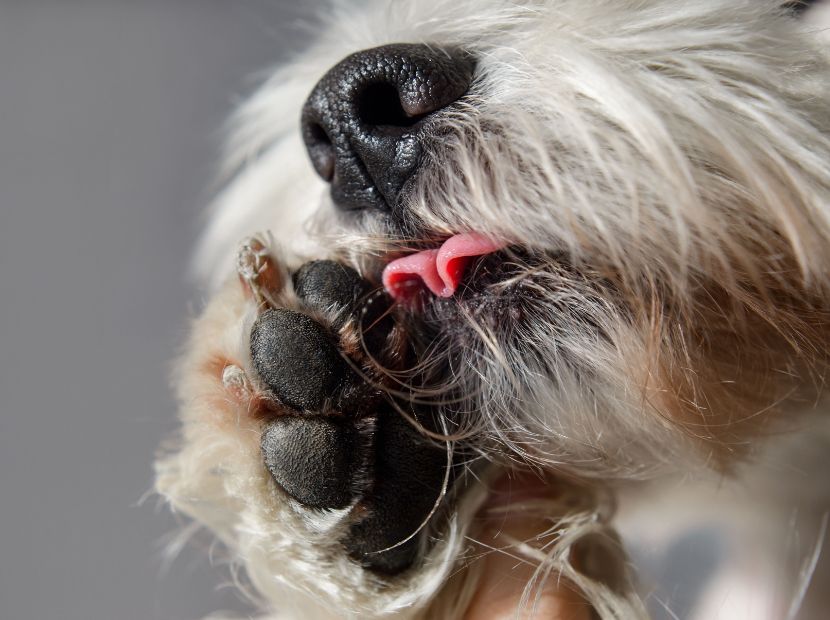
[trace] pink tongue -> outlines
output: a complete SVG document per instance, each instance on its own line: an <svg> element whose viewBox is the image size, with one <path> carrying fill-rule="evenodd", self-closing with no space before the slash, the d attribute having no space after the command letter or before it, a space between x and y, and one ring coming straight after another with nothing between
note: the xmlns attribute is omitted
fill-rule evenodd
<svg viewBox="0 0 830 620"><path fill-rule="evenodd" d="M426 250L394 260L386 266L382 276L384 287L391 296L397 300L405 299L415 294L423 284L435 295L441 297L452 297L461 281L465 270L471 258L492 253L505 247L505 243L497 242L477 233L458 234L450 238L438 249Z"/></svg>

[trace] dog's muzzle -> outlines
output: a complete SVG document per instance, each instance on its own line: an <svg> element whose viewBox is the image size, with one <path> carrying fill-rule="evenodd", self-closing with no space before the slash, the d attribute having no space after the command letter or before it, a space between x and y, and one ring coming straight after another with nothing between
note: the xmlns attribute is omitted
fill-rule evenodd
<svg viewBox="0 0 830 620"><path fill-rule="evenodd" d="M349 56L332 68L315 86L304 107L302 115L302 134L313 164L318 174L331 184L331 193L334 203L343 210L374 209L394 214L406 184L420 164L424 142L429 136L429 122L437 113L456 101L468 90L473 76L474 62L469 54L456 50L413 44L393 44L362 51Z"/></svg>

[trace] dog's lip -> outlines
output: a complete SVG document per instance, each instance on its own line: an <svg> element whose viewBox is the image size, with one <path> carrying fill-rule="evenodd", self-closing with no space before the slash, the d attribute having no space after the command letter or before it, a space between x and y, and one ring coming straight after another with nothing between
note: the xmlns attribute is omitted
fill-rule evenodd
<svg viewBox="0 0 830 620"><path fill-rule="evenodd" d="M469 263L473 258L492 254L507 247L508 243L480 233L473 232L456 234L448 238L437 248L430 248L392 260L383 270L382 279L384 287L391 297L398 301L404 301L411 298L423 285L436 296L446 298L452 297L460 285Z"/></svg>

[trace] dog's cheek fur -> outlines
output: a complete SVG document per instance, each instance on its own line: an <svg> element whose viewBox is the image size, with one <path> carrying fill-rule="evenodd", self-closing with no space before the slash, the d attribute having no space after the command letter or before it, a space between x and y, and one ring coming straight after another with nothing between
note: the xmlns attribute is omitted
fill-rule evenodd
<svg viewBox="0 0 830 620"><path fill-rule="evenodd" d="M693 315L668 313L660 318L659 353L652 357L652 386L661 388L658 400L669 421L682 433L694 440L708 466L728 472L763 446L769 437L799 427L799 415L817 409L825 400L823 389L828 370L828 349L830 342L827 301L820 296L766 288L762 295L753 296L746 291L743 299L710 282L695 307Z"/></svg>
<svg viewBox="0 0 830 620"><path fill-rule="evenodd" d="M491 315L459 304L452 314L431 320L453 325L431 349L433 356L425 363L452 369L452 381L432 392L447 396L446 417L456 423L461 434L479 439L489 451L506 450L536 463L581 477L632 479L710 469L727 472L763 444L762 440L797 424L793 413L816 407L820 403L830 338L827 304L818 296L809 297L767 287L762 294L747 287L739 297L708 281L687 304L671 306L658 291L649 298L611 286L571 277L554 278L555 266L527 276L505 300L497 296L492 305L507 306L512 317Z"/></svg>

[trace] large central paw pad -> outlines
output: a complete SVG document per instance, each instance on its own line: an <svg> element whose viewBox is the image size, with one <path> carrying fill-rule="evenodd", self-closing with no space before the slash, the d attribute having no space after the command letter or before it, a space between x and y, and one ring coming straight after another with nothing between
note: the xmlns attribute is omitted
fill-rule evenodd
<svg viewBox="0 0 830 620"><path fill-rule="evenodd" d="M426 438L403 414L415 419L425 428L435 431L435 422L428 411L416 411L403 400L392 398L384 387L386 381L382 367L403 363L401 333L388 313L389 299L353 270L330 260L305 264L293 276L294 290L300 302L300 311L267 307L259 315L250 333L250 354L258 382L271 404L261 441L264 463L281 489L308 510L348 509L349 531L341 542L351 557L375 571L394 575L412 565L426 539L424 527L440 502L449 481L448 449L440 443Z"/></svg>

